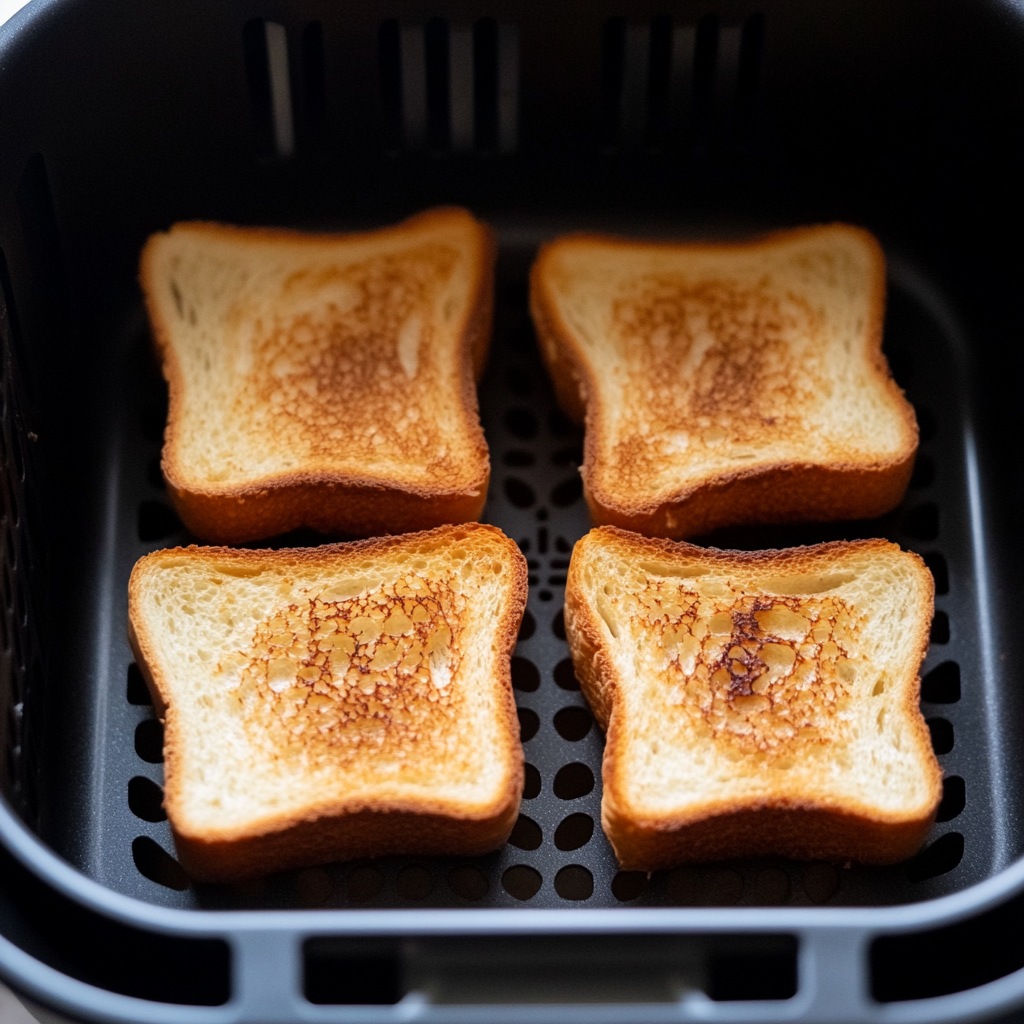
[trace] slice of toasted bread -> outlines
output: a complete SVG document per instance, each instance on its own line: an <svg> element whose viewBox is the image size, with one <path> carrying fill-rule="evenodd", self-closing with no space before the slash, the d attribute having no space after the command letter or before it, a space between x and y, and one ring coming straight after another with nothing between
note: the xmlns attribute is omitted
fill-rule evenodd
<svg viewBox="0 0 1024 1024"><path fill-rule="evenodd" d="M899 503L911 475L918 435L914 411L891 378L881 348L885 279L884 253L870 233L850 226L833 225L782 232L742 244L653 244L584 235L562 237L541 249L531 275L531 306L542 350L565 411L586 423L583 479L593 520L658 536L691 537L728 524L874 517Z"/></svg>
<svg viewBox="0 0 1024 1024"><path fill-rule="evenodd" d="M935 585L921 558L883 540L840 542L778 551L742 552L698 548L606 527L593 530L575 546L568 575L565 620L575 671L607 739L603 771L602 825L623 868L649 871L687 862L766 854L883 864L901 861L917 851L933 821L941 794L941 775L919 707L919 669L928 645Z"/></svg>
<svg viewBox="0 0 1024 1024"><path fill-rule="evenodd" d="M473 524L384 539L279 551L189 547L157 551L136 563L129 586L129 633L133 651L165 724L165 804L182 865L195 880L226 881L286 868L389 853L477 855L504 844L517 817L523 782L523 758L510 679L510 659L526 600L528 570L518 548L496 528Z"/></svg>
<svg viewBox="0 0 1024 1024"><path fill-rule="evenodd" d="M140 277L171 397L162 466L174 504L187 527L201 539L239 544L301 527L356 536L403 532L478 519L486 498L490 462L478 418L475 385L485 363L491 325L494 247L491 231L462 209L430 210L393 228L361 234L314 234L185 222L150 238L142 252Z"/></svg>

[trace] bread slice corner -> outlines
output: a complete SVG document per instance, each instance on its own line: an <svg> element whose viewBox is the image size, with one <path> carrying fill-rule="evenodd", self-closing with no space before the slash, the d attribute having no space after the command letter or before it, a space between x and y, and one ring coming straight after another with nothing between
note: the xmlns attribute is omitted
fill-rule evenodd
<svg viewBox="0 0 1024 1024"><path fill-rule="evenodd" d="M887 864L906 859L919 849L934 819L942 791L941 774L919 706L920 666L928 646L935 585L921 558L881 539L751 553L701 548L605 527L592 530L574 549L567 580L565 620L576 675L606 735L602 823L622 868L649 871L689 862L772 854L801 858Z"/></svg>
<svg viewBox="0 0 1024 1024"><path fill-rule="evenodd" d="M405 532L478 519L486 499L490 460L478 417L475 385L486 360L492 318L495 245L492 231L461 208L429 210L392 227L363 233L334 234L185 222L150 237L140 259L140 281L170 394L162 464L170 495L185 525L199 538L219 543L245 543L305 526L333 535L366 536Z"/></svg>
<svg viewBox="0 0 1024 1024"><path fill-rule="evenodd" d="M732 523L872 518L899 503L909 482L918 441L915 413L890 375L881 347L885 299L885 258L871 233L848 225L834 224L778 232L746 243L658 243L582 234L562 237L543 247L531 272L531 307L543 355L566 413L587 423L582 474L593 521L666 538L693 537Z"/></svg>
<svg viewBox="0 0 1024 1024"><path fill-rule="evenodd" d="M523 783L523 757L510 679L510 659L526 600L527 570L518 548L496 528L469 523L398 537L303 549L260 550L190 547L154 552L137 562L128 589L131 646L165 725L165 805L182 866L197 881L225 881L336 860L395 853L468 856L489 852L505 842L516 820Z"/></svg>

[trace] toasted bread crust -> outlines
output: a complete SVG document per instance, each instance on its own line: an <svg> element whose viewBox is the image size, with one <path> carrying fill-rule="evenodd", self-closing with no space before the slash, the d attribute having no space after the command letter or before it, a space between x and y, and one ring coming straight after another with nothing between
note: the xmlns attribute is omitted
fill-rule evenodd
<svg viewBox="0 0 1024 1024"><path fill-rule="evenodd" d="M773 854L798 858L876 864L894 864L916 854L934 821L942 790L942 771L933 754L930 735L919 708L920 676L906 689L900 715L909 745L922 766L929 798L909 813L892 813L846 797L831 800L819 793L766 795L691 803L681 812L652 815L636 807L622 774L627 725L622 721L622 681L608 642L608 629L584 588L582 566L591 548L608 547L633 560L652 559L667 563L733 566L788 573L811 572L835 555L852 550L863 553L890 552L896 547L885 540L835 542L783 551L727 551L642 536L613 527L599 527L576 544L566 583L565 624L576 677L600 727L607 732L603 768L602 826L623 869L651 871L687 863ZM916 665L922 662L929 646L930 617L907 624L906 651L916 653ZM917 576L933 599L934 585L929 571L917 554L901 553L916 563Z"/></svg>
<svg viewBox="0 0 1024 1024"><path fill-rule="evenodd" d="M185 380L171 341L171 329L156 298L156 254L163 235L150 236L140 258L140 276L155 342L169 390L169 410L161 466L171 498L181 520L193 534L210 542L236 544L262 539L305 526L330 534L373 536L429 529L442 524L477 521L485 504L490 474L488 448L479 422L476 386L486 364L493 313L493 267L497 248L492 230L455 207L427 210L395 226L372 232L346 234L308 233L276 228L244 228L198 221L173 227L220 238L319 246L325 243L386 239L443 226L453 218L472 221L481 255L474 265L473 300L460 330L458 347L459 383L453 404L459 411L460 429L470 440L474 455L446 477L420 484L403 479L390 480L319 468L280 473L246 484L216 483L199 476L180 452Z"/></svg>
<svg viewBox="0 0 1024 1024"><path fill-rule="evenodd" d="M582 473L586 498L594 524L617 526L649 535L676 539L697 536L721 526L771 522L818 521L876 517L894 508L902 499L911 476L918 443L918 430L914 411L891 376L881 349L885 302L885 257L876 239L866 231L846 224L774 232L750 241L706 243L637 242L608 236L584 233L564 236L542 247L531 271L530 304L542 354L554 384L559 403L570 418L586 424ZM597 245L629 252L648 250L685 253L746 252L794 241L833 229L856 236L873 255L865 358L874 384L886 394L894 413L902 420L905 442L896 455L865 464L835 460L826 463L758 462L749 467L726 467L657 500L621 487L611 487L599 470L599 440L605 433L608 414L597 376L574 331L561 314L550 269L558 254L569 248Z"/></svg>
<svg viewBox="0 0 1024 1024"><path fill-rule="evenodd" d="M193 546L156 551L137 562L129 582L129 642L160 718L164 721L165 803L180 860L187 873L196 880L216 882L237 880L289 868L393 853L473 856L498 848L507 840L518 814L523 785L523 757L509 667L528 593L526 563L517 546L495 527L477 524L439 528L394 538L380 538L304 549L256 550ZM476 804L429 798L368 800L359 794L343 799L324 798L310 791L299 809L289 812L270 812L239 827L197 827L188 819L179 768L183 755L183 722L175 706L173 683L157 654L155 636L140 609L147 577L165 561L187 558L198 564L232 564L243 569L315 567L342 557L346 565L368 557L385 559L409 544L425 541L444 543L450 539L468 545L484 540L492 558L496 541L509 572L502 614L492 627L497 676L493 680L493 712L501 733L502 755L508 754L508 769L492 799Z"/></svg>
<svg viewBox="0 0 1024 1024"><path fill-rule="evenodd" d="M697 537L724 525L736 525L876 518L900 504L913 472L916 445L907 458L897 463L880 463L873 467L778 464L767 470L757 469L718 474L715 478L680 493L671 502L626 507L597 489L584 491L593 524L614 526L659 538Z"/></svg>

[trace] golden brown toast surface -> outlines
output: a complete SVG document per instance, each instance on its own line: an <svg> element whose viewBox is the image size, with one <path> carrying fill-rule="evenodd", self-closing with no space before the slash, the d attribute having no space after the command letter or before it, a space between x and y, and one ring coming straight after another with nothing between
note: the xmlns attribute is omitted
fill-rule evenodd
<svg viewBox="0 0 1024 1024"><path fill-rule="evenodd" d="M880 348L884 298L884 258L874 238L859 229L834 225L780 233L746 244L654 244L582 235L557 240L541 250L532 274L531 303L543 351L565 410L587 422L583 479L594 520L664 536L687 536L733 522L877 516L901 500L918 440L913 411L891 379Z"/></svg>
<svg viewBox="0 0 1024 1024"><path fill-rule="evenodd" d="M774 853L802 857L889 863L915 853L933 819L941 791L941 776L918 705L920 664L927 648L933 596L932 579L920 559L885 541L838 543L782 551L728 552L648 539L613 528L599 528L576 544L567 582L566 625L576 673L601 725L607 729L602 812L606 832L624 866L649 870L685 861Z"/></svg>
<svg viewBox="0 0 1024 1024"><path fill-rule="evenodd" d="M166 805L183 863L196 877L217 880L332 859L397 852L470 854L492 849L504 841L515 820L522 783L522 757L508 664L526 599L526 565L514 544L492 527L465 525L378 541L277 551L188 548L157 552L140 560L133 573L129 594L130 634L135 654L165 723Z"/></svg>
<svg viewBox="0 0 1024 1024"><path fill-rule="evenodd" d="M463 210L432 210L395 227L358 235L329 235L184 223L150 239L142 258L141 277L170 389L170 410L162 468L187 526L208 539L241 541L304 525L336 532L397 532L477 516L485 498L490 463L477 416L474 376L483 368L490 328L493 244L489 231ZM364 500L368 489L379 500Z"/></svg>

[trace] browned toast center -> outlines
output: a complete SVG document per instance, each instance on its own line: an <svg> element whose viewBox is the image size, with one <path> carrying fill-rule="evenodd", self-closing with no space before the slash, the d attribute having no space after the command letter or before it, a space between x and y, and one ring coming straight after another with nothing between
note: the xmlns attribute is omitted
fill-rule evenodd
<svg viewBox="0 0 1024 1024"><path fill-rule="evenodd" d="M461 697L453 680L461 658L457 637L461 599L445 582L410 575L356 598L340 599L328 591L304 603L283 605L256 627L249 650L238 652L220 663L216 671L236 674L238 698L252 742L314 761L340 764L367 757L406 760L411 771L415 762L437 756L438 743L443 749L459 719Z"/></svg>
<svg viewBox="0 0 1024 1024"><path fill-rule="evenodd" d="M702 722L715 742L726 744L742 754L759 752L789 760L809 745L833 744L844 739L850 727L842 712L848 704L856 674L853 649L859 628L856 613L841 599L830 595L812 599L763 595L724 596L713 599L670 582L653 582L642 598L642 627L653 631L673 691L671 700L693 721Z"/></svg>
<svg viewBox="0 0 1024 1024"><path fill-rule="evenodd" d="M808 411L820 403L827 387L820 365L824 348L819 317L805 297L791 293L782 295L765 281L750 287L731 280L691 280L677 275L649 275L633 283L627 293L612 304L612 326L629 370L623 386L620 438L614 449L615 470L630 477L649 472L651 463L693 448L762 443L766 431L782 438L802 428Z"/></svg>
<svg viewBox="0 0 1024 1024"><path fill-rule="evenodd" d="M252 312L244 303L233 312L234 331L251 331L251 361L233 398L232 419L267 431L276 444L292 449L296 460L315 456L334 463L348 445L370 454L408 451L431 461L435 472L446 462L441 425L422 410L443 377L431 339L436 327L430 312L459 262L459 253L452 247L430 242L397 255L379 256L351 266L330 266L293 273L282 282L275 312L251 322ZM413 395L427 397L413 402Z"/></svg>

